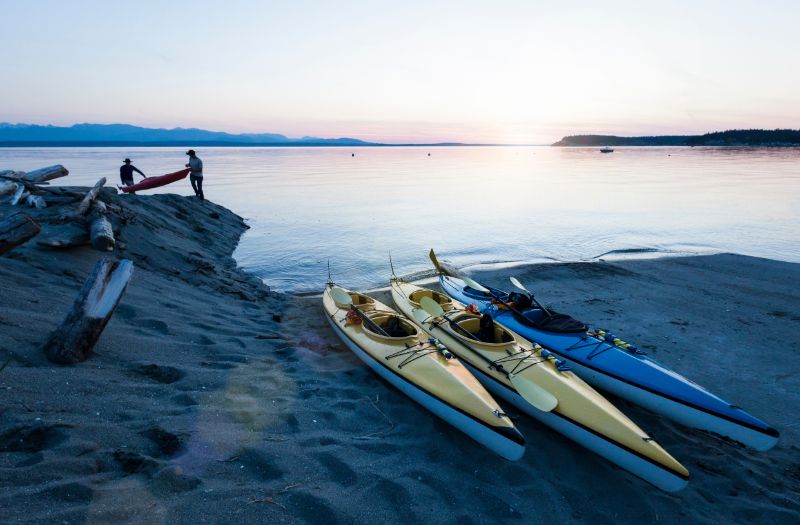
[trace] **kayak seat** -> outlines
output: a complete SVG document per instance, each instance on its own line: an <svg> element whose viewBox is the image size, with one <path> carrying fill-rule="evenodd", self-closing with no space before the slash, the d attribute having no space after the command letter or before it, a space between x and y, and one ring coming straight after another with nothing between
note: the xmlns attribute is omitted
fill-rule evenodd
<svg viewBox="0 0 800 525"><path fill-rule="evenodd" d="M460 327L473 334L479 340L486 343L495 344L502 344L511 342L514 340L510 333L495 323L492 323L491 327L481 327L481 317L475 316L469 316L456 321Z"/></svg>
<svg viewBox="0 0 800 525"><path fill-rule="evenodd" d="M369 296L355 292L349 292L354 306L363 311L369 311L374 309L375 300Z"/></svg>
<svg viewBox="0 0 800 525"><path fill-rule="evenodd" d="M446 311L452 308L452 300L447 296L441 293L432 290L422 289L421 290L417 290L411 293L408 298L412 305L418 308L420 307L420 301L425 297L430 297L440 305Z"/></svg>
<svg viewBox="0 0 800 525"><path fill-rule="evenodd" d="M390 338L404 339L417 336L419 332L415 326L406 320L396 315L384 314L370 315L370 320L387 333ZM374 333L369 325L365 323L364 327L366 331L378 336L387 337L382 334Z"/></svg>

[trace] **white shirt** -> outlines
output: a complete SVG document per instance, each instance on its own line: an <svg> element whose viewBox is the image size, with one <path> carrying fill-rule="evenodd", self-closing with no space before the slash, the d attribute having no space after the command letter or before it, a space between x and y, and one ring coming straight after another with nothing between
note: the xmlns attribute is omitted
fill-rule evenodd
<svg viewBox="0 0 800 525"><path fill-rule="evenodd" d="M203 164L200 158L194 157L189 159L189 166L191 174L197 177L203 177Z"/></svg>

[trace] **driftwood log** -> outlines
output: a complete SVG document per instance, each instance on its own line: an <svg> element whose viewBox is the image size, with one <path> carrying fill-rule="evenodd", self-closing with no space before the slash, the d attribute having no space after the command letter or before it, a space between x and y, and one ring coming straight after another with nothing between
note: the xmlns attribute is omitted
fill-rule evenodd
<svg viewBox="0 0 800 525"><path fill-rule="evenodd" d="M16 206L27 194L25 185L19 184L11 200L11 205Z"/></svg>
<svg viewBox="0 0 800 525"><path fill-rule="evenodd" d="M42 196L34 195L29 194L26 199L26 204L30 207L34 207L37 209L44 209L47 205L45 200Z"/></svg>
<svg viewBox="0 0 800 525"><path fill-rule="evenodd" d="M106 178L103 177L95 183L94 187L88 191L79 205L76 214L80 216L86 215L90 208L93 202L97 197L106 182Z"/></svg>
<svg viewBox="0 0 800 525"><path fill-rule="evenodd" d="M111 224L106 216L107 212L107 208L104 202L97 200L94 204L92 213L90 219L90 225L89 230L92 247L101 251L113 251L115 244L114 232Z"/></svg>
<svg viewBox="0 0 800 525"><path fill-rule="evenodd" d="M4 195L13 193L17 190L17 185L13 182L9 180L0 180L0 195Z"/></svg>
<svg viewBox="0 0 800 525"><path fill-rule="evenodd" d="M0 254L5 253L29 240L41 231L41 226L24 213L18 212L0 220Z"/></svg>
<svg viewBox="0 0 800 525"><path fill-rule="evenodd" d="M37 245L49 248L60 249L66 249L90 244L90 238L87 229L83 224L72 223L66 224L53 224L49 225L44 233L37 238Z"/></svg>
<svg viewBox="0 0 800 525"><path fill-rule="evenodd" d="M27 182L36 183L40 183L57 178L63 177L69 174L68 170L63 165L55 165L38 169L24 174L21 178Z"/></svg>
<svg viewBox="0 0 800 525"><path fill-rule="evenodd" d="M75 364L83 361L91 355L98 340L124 293L133 271L133 263L129 260L115 260L105 257L98 261L79 293L61 325L52 333L42 349L49 360L58 364Z"/></svg>

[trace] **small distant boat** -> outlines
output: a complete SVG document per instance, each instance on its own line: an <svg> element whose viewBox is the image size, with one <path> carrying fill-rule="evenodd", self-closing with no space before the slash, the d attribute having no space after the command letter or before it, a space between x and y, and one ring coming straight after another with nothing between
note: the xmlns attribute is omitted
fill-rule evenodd
<svg viewBox="0 0 800 525"><path fill-rule="evenodd" d="M614 149L609 146L606 146L598 150L602 153L610 153L614 152Z"/></svg>

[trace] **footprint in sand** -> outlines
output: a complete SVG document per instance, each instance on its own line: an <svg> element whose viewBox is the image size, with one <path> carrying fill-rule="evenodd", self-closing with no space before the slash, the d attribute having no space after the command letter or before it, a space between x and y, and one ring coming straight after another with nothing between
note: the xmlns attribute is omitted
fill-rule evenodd
<svg viewBox="0 0 800 525"><path fill-rule="evenodd" d="M216 343L217 342L203 334L200 334L200 335L195 342L197 344L206 346L215 345Z"/></svg>
<svg viewBox="0 0 800 525"><path fill-rule="evenodd" d="M182 370L169 366L162 366L154 364L149 364L145 365L141 365L132 369L133 372L139 375L142 375L163 384L171 384L183 378L186 374Z"/></svg>
<svg viewBox="0 0 800 525"><path fill-rule="evenodd" d="M131 324L146 329L144 330L139 330L144 333L149 332L156 332L160 334L165 335L169 334L169 329L167 324L163 321L156 319L152 319L146 318L144 319L138 319Z"/></svg>
<svg viewBox="0 0 800 525"><path fill-rule="evenodd" d="M292 492L286 499L286 506L292 514L299 522L310 523L340 523L344 521L343 517L338 516L331 506L322 499L304 492Z"/></svg>
<svg viewBox="0 0 800 525"><path fill-rule="evenodd" d="M199 405L199 402L194 398L188 394L182 393L174 396L170 399L172 402L180 406L186 407L190 407Z"/></svg>
<svg viewBox="0 0 800 525"><path fill-rule="evenodd" d="M356 473L343 461L329 452L315 454L315 457L328 472L330 479L336 483L343 486L350 486L356 483L357 479Z"/></svg>
<svg viewBox="0 0 800 525"><path fill-rule="evenodd" d="M66 440L68 436L63 430L68 425L55 425L35 424L33 425L22 425L13 427L0 432L0 452L39 452L47 449L52 448Z"/></svg>
<svg viewBox="0 0 800 525"><path fill-rule="evenodd" d="M277 466L267 455L254 449L244 449L238 455L236 462L242 466L242 470L255 479L263 481L270 481L282 478L285 472Z"/></svg>
<svg viewBox="0 0 800 525"><path fill-rule="evenodd" d="M121 304L114 310L114 316L121 319L128 320L132 319L136 317L137 313L136 309L132 306L125 304Z"/></svg>
<svg viewBox="0 0 800 525"><path fill-rule="evenodd" d="M155 444L158 450L160 456L169 457L174 455L183 448L184 440L184 436L172 433L156 426L143 431L141 434Z"/></svg>

